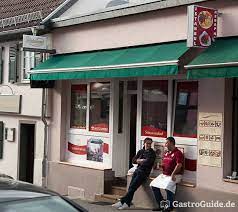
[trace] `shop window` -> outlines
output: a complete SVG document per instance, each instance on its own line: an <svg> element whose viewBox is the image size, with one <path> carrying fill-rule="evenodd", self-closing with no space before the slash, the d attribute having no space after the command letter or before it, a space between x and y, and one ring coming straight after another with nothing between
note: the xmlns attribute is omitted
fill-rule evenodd
<svg viewBox="0 0 238 212"><path fill-rule="evenodd" d="M71 122L70 124L71 128L86 129L86 123L87 105L87 84L84 84L80 85L72 85L71 88Z"/></svg>
<svg viewBox="0 0 238 212"><path fill-rule="evenodd" d="M192 81L194 82L178 82L177 85L177 92L176 99L175 114L174 127L174 131L173 135L179 137L197 138L197 115L198 93L198 82Z"/></svg>
<svg viewBox="0 0 238 212"><path fill-rule="evenodd" d="M167 137L167 120L168 98L168 81L164 80L152 80L150 81L143 81L143 91L142 112L142 136L149 136L160 137L164 138Z"/></svg>
<svg viewBox="0 0 238 212"><path fill-rule="evenodd" d="M89 129L91 131L108 133L109 131L109 118L110 98L110 83L108 82L97 82L95 83L90 83L90 100Z"/></svg>
<svg viewBox="0 0 238 212"><path fill-rule="evenodd" d="M137 91L137 81L135 80L133 81L128 81L127 84L127 89L129 92L129 90L133 91Z"/></svg>

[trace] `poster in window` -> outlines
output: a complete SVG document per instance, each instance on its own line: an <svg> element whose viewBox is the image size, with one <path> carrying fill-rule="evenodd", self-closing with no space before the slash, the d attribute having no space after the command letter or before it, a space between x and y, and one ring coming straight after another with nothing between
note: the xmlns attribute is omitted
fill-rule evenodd
<svg viewBox="0 0 238 212"><path fill-rule="evenodd" d="M154 150L156 154L156 157L154 169L157 170L161 170L162 172L162 162L164 155L164 150L165 152L164 146L165 145L157 142L155 142L154 145Z"/></svg>
<svg viewBox="0 0 238 212"><path fill-rule="evenodd" d="M180 92L179 94L178 101L178 105L181 105L186 106L187 105L188 93L184 92Z"/></svg>
<svg viewBox="0 0 238 212"><path fill-rule="evenodd" d="M100 139L92 138L87 141L87 160L99 162L103 162L103 141Z"/></svg>

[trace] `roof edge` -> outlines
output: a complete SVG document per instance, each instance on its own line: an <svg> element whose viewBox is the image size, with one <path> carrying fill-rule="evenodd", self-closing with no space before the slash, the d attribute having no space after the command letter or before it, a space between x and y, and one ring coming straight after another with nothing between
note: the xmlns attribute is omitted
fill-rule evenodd
<svg viewBox="0 0 238 212"><path fill-rule="evenodd" d="M92 14L90 14L79 16L70 17L58 18L51 18L51 22L53 23L53 28L57 28L62 27L76 25L91 22L119 17L131 15L163 9L176 7L196 3L208 1L212 1L210 0L180 0L176 1L172 0L167 0L165 1L160 1L154 2L138 5L136 5L128 7L122 7L111 10L103 11Z"/></svg>
<svg viewBox="0 0 238 212"><path fill-rule="evenodd" d="M51 13L45 18L42 20L41 24L46 24L50 22L50 20L55 18L61 15L75 3L79 0L66 0L65 2L60 5Z"/></svg>

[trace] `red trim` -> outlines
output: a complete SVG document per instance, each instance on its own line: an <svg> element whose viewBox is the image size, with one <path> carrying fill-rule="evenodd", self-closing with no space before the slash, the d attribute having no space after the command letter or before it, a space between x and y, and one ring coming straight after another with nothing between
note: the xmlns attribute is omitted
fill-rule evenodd
<svg viewBox="0 0 238 212"><path fill-rule="evenodd" d="M95 124L91 126L90 127L90 131L97 132L101 132L108 133L109 131L109 127L107 123L98 123L100 124Z"/></svg>
<svg viewBox="0 0 238 212"><path fill-rule="evenodd" d="M193 160L186 158L185 159L185 170L192 171L196 171L197 169L197 160Z"/></svg>
<svg viewBox="0 0 238 212"><path fill-rule="evenodd" d="M175 137L179 137L192 138L197 138L197 135L196 134L190 135L181 134L177 133L173 133L174 138Z"/></svg>
<svg viewBox="0 0 238 212"><path fill-rule="evenodd" d="M103 152L109 154L109 145L105 143L103 145Z"/></svg>
<svg viewBox="0 0 238 212"><path fill-rule="evenodd" d="M166 138L167 136L167 132L158 128L156 128L152 126L143 126L142 129L142 136L146 136L161 137Z"/></svg>
<svg viewBox="0 0 238 212"><path fill-rule="evenodd" d="M198 91L198 82L196 81L192 81L194 82L179 82L177 85L177 90L180 91L196 92Z"/></svg>
<svg viewBox="0 0 238 212"><path fill-rule="evenodd" d="M81 84L79 85L72 85L71 88L72 92L76 91L85 92L87 91L87 85L85 84Z"/></svg>
<svg viewBox="0 0 238 212"><path fill-rule="evenodd" d="M73 144L69 142L68 143L68 150L73 153L79 155L86 155L87 153L87 145L80 146ZM107 154L109 154L109 144L104 143L103 146L103 152Z"/></svg>
<svg viewBox="0 0 238 212"><path fill-rule="evenodd" d="M68 143L68 150L73 153L76 154L80 155L84 155L87 154L87 153L86 149L87 151L87 147L86 145L82 146L75 145L69 142Z"/></svg>

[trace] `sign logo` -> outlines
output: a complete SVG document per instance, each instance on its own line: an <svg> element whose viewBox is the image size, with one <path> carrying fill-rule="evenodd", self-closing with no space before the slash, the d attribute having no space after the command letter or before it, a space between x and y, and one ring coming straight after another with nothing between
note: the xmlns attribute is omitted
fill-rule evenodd
<svg viewBox="0 0 238 212"><path fill-rule="evenodd" d="M162 200L160 203L160 208L163 208L164 210L170 208L170 201L168 200Z"/></svg>
<svg viewBox="0 0 238 212"><path fill-rule="evenodd" d="M187 46L190 47L200 47L204 48L210 46L213 41L214 43L216 36L217 38L217 22L218 10L210 8L202 7L194 5L188 7L188 31Z"/></svg>
<svg viewBox="0 0 238 212"><path fill-rule="evenodd" d="M42 36L25 35L23 35L23 48L41 49L47 49L47 38Z"/></svg>

